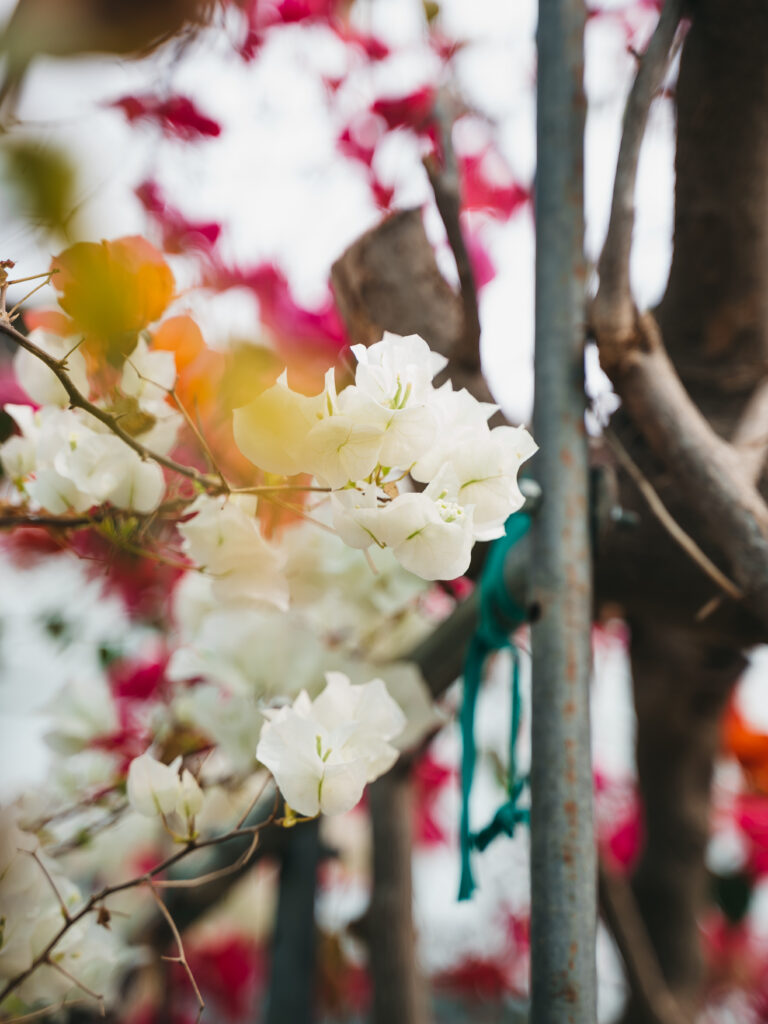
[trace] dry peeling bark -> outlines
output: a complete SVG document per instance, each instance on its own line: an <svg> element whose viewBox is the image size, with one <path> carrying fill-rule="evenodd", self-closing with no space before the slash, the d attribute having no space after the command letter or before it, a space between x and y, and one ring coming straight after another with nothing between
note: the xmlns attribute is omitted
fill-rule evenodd
<svg viewBox="0 0 768 1024"><path fill-rule="evenodd" d="M352 343L371 344L379 340L386 330L403 336L415 333L424 338L432 349L451 360L450 370L437 379L438 384L449 375L456 388L466 387L478 400L492 402L493 399L479 367L465 356L464 303L441 274L423 226L421 210L417 208L397 212L363 235L345 251L333 265L331 277L336 303L345 321Z"/></svg>

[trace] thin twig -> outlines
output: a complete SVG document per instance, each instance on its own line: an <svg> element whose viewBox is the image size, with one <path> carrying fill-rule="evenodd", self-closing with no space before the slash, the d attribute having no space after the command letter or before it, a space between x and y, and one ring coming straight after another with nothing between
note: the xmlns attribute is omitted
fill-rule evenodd
<svg viewBox="0 0 768 1024"><path fill-rule="evenodd" d="M59 272L58 269L44 272L36 274L30 275L24 277L11 279L7 283L9 287L22 283L25 283L34 280L38 280L44 277L48 282L54 274Z"/></svg>
<svg viewBox="0 0 768 1024"><path fill-rule="evenodd" d="M36 970L42 965L50 962L51 954L66 933L76 924L90 913L102 905L104 900L111 896L153 881L158 876L193 853L213 846L217 846L247 836L252 837L262 829L276 820L277 801L269 816L263 821L251 826L234 828L226 833L203 840L191 839L183 848L168 856L146 873L123 882L104 887L88 899L78 911L72 913L42 951L26 969L8 980L0 992L0 1005L10 993L14 991Z"/></svg>
<svg viewBox="0 0 768 1024"><path fill-rule="evenodd" d="M165 961L178 963L183 967L189 979L198 1001L199 1008L196 1021L200 1020L206 1005L185 955L182 938L170 912L158 894L152 881L148 881L147 885L159 909L169 925L178 949L178 957L162 957Z"/></svg>
<svg viewBox="0 0 768 1024"><path fill-rule="evenodd" d="M275 505L298 516L308 522L324 531L332 534L336 536L336 532L326 524L308 514L305 510L300 507L270 496L266 495L264 496Z"/></svg>
<svg viewBox="0 0 768 1024"><path fill-rule="evenodd" d="M66 998L59 1003L15 1017L3 1019L2 1024L24 1024L24 1022L41 1019L52 1014L61 1012L62 1010L86 1004L88 1000L82 999L67 1001Z"/></svg>
<svg viewBox="0 0 768 1024"><path fill-rule="evenodd" d="M448 108L448 97L440 92L436 98L433 111L434 121L438 129L442 153L436 158L424 159L424 165L456 264L459 281L463 320L461 347L451 354L451 358L472 372L480 371L480 324L476 281L461 225L460 215L461 207L460 178L452 140L453 119Z"/></svg>
<svg viewBox="0 0 768 1024"><path fill-rule="evenodd" d="M25 851L33 858L40 868L48 882L60 907L63 916L66 922L70 920L70 912L59 890L50 873L39 856L37 850Z"/></svg>
<svg viewBox="0 0 768 1024"><path fill-rule="evenodd" d="M213 452L202 431L194 421L186 408L180 399L174 387L167 392L174 402L202 449L208 460L210 465L219 478L223 487L229 492L233 491L225 478Z"/></svg>
<svg viewBox="0 0 768 1024"><path fill-rule="evenodd" d="M190 466L183 465L170 458L151 451L122 429L116 416L102 409L88 400L73 383L62 365L62 361L56 359L32 342L9 322L6 313L0 320L0 332L4 333L18 345L38 358L52 371L67 392L71 408L79 408L88 413L104 425L145 460L150 459L170 470L191 479L208 490L218 493L222 493L222 486L220 482Z"/></svg>
<svg viewBox="0 0 768 1024"><path fill-rule="evenodd" d="M236 823L235 828L237 829L241 828L252 811L264 793L270 780L270 776L267 775L251 801ZM277 803L272 811L277 814ZM276 791L276 800L279 799L277 789Z"/></svg>
<svg viewBox="0 0 768 1024"><path fill-rule="evenodd" d="M250 487L234 488L230 490L230 494L259 495L267 496L272 493L287 492L295 492L299 493L308 492L316 492L326 494L331 493L332 489L326 486L313 485L278 484L276 485L259 485Z"/></svg>
<svg viewBox="0 0 768 1024"><path fill-rule="evenodd" d="M656 491L613 432L608 430L605 435L610 446L625 469L631 477L661 524L678 544L721 589L730 597L738 601L744 597L743 593L709 558L677 522L664 505Z"/></svg>
<svg viewBox="0 0 768 1024"><path fill-rule="evenodd" d="M607 870L603 864L599 862L598 887L601 911L623 959L630 988L635 997L642 1005L652 1024L690 1024L688 1016L684 1014L667 985L630 888L624 879Z"/></svg>
<svg viewBox="0 0 768 1024"><path fill-rule="evenodd" d="M13 320L18 309L33 295L48 284L50 279L50 274L46 280L42 281L23 296L6 314L9 321Z"/></svg>
<svg viewBox="0 0 768 1024"><path fill-rule="evenodd" d="M133 370L139 379L163 391L167 396L171 398L198 442L212 467L219 478L224 491L229 492L231 489L222 472L201 430L192 418L178 396L175 387L167 388L141 373L129 357L125 361Z"/></svg>
<svg viewBox="0 0 768 1024"><path fill-rule="evenodd" d="M105 1016L104 996L91 989L58 962L47 958L45 963L57 971L74 984L78 988L97 1002L100 1008L101 1016Z"/></svg>
<svg viewBox="0 0 768 1024"><path fill-rule="evenodd" d="M235 873L247 865L256 850L260 838L259 833L254 833L253 837L249 846L237 860L231 864L195 877L183 879L155 880L153 885L159 888L170 889L196 888L218 879Z"/></svg>
<svg viewBox="0 0 768 1024"><path fill-rule="evenodd" d="M598 265L600 282L592 313L593 319L604 335L610 334L620 341L634 333L635 321L629 274L629 265L634 223L634 198L638 162L651 104L661 86L669 64L671 51L683 8L683 0L666 0L654 32L642 58L625 107L608 230Z"/></svg>

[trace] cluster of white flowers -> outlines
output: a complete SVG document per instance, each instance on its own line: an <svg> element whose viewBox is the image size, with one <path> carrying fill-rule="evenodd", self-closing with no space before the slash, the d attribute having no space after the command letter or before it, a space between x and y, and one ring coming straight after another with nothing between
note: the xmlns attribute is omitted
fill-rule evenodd
<svg viewBox="0 0 768 1024"><path fill-rule="evenodd" d="M11 808L0 808L0 980L8 980L29 969L64 924L64 907L71 913L81 902L79 890L40 849L36 836L19 828ZM34 971L18 990L19 999L30 1006L42 1000L62 999L72 992L81 992L78 982L108 997L117 955L117 949L112 934L98 925L93 915L89 915L68 930L50 954L49 962Z"/></svg>
<svg viewBox="0 0 768 1024"><path fill-rule="evenodd" d="M51 370L38 357L20 349L13 362L17 378L31 399L41 407L37 410L25 405L5 405L20 432L0 446L0 457L7 477L34 506L58 515L70 510L81 513L106 501L121 509L150 513L160 504L166 488L163 471L155 461L143 459L97 419L81 409L67 409L68 394ZM166 396L175 379L174 358L170 352L151 352L142 338L124 365L118 390L134 412L137 440L157 454L166 455L176 441L181 418L166 402ZM65 358L69 376L85 396L89 394L85 362L78 350L71 351L73 340L35 329L29 339L55 358Z"/></svg>
<svg viewBox="0 0 768 1024"><path fill-rule="evenodd" d="M467 571L473 542L501 536L505 520L524 503L516 481L519 467L537 448L525 428L488 427L488 420L496 407L476 401L466 390L454 391L450 383L435 389L432 378L447 364L417 335L402 338L386 333L383 340L369 347L353 346L358 363L355 382L337 394L333 369L328 372L324 391L312 398L292 391L284 374L275 384L234 414L235 439L243 454L262 469L287 476L306 472L332 490L333 522L338 533L352 548L389 547L404 567L425 579L452 579ZM427 485L424 491L399 493L397 484L407 474Z"/></svg>
<svg viewBox="0 0 768 1024"><path fill-rule="evenodd" d="M301 519L283 531L274 548L284 562L284 575L289 587L289 609L283 612L264 602L224 600L213 591L218 581L198 572L187 573L174 592L174 616L177 625L176 642L167 669L169 679L179 683L170 706L171 716L185 728L191 728L214 741L229 770L244 771L255 764L255 739L264 723L263 710L279 699L293 699L304 689L313 697L321 690L325 670L342 668L356 679L369 679L380 670L364 665L380 656L388 662L418 642L434 625L418 599L428 585L402 568L389 550L374 550L376 575L357 551L351 549L337 536ZM429 704L425 685L415 669L406 686L388 665L383 671L388 685L394 677L397 696L418 729L424 727L424 707Z"/></svg>
<svg viewBox="0 0 768 1024"><path fill-rule="evenodd" d="M302 815L339 814L351 809L361 798L365 785L390 770L399 753L390 742L405 729L406 719L398 704L390 697L383 681L379 678L355 687L344 673L327 672L327 686L313 702L303 690L291 706L264 712L268 720L263 727L256 753L258 758L272 773L290 809Z"/></svg>

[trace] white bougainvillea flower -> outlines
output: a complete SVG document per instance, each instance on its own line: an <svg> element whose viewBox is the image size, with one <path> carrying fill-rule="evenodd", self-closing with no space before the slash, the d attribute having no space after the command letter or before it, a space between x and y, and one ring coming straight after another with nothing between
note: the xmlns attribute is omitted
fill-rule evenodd
<svg viewBox="0 0 768 1024"><path fill-rule="evenodd" d="M366 549L374 542L383 546L383 542L376 537L376 530L380 517L381 506L379 499L387 498L384 492L372 484L363 484L358 486L336 491L331 495L332 520L335 531L348 546L360 549Z"/></svg>
<svg viewBox="0 0 768 1024"><path fill-rule="evenodd" d="M430 409L436 416L438 428L434 444L419 457L411 469L411 475L418 481L427 483L436 476L442 466L448 461L453 450L457 445L486 437L489 432L487 420L499 409L496 405L477 401L466 389L454 390L450 382L446 383L433 392L430 402Z"/></svg>
<svg viewBox="0 0 768 1024"><path fill-rule="evenodd" d="M41 850L36 836L19 828L12 808L0 808L0 916L2 923L0 930L0 979L8 979L28 970L38 955L44 951L48 943L59 930L62 923L62 907L59 900L72 911L80 900L79 890ZM79 938L77 927L71 940L76 943Z"/></svg>
<svg viewBox="0 0 768 1024"><path fill-rule="evenodd" d="M120 728L118 710L110 688L105 678L94 675L74 678L68 681L45 707L45 711L52 720L53 727L45 736L48 746L59 753L72 754L83 749L95 738L112 734Z"/></svg>
<svg viewBox="0 0 768 1024"><path fill-rule="evenodd" d="M161 350L150 350L144 338L140 338L135 348L125 361L120 382L120 390L126 395L137 399L140 409L150 411L159 402L165 402L168 392L173 389L176 379L175 357L173 352Z"/></svg>
<svg viewBox="0 0 768 1024"><path fill-rule="evenodd" d="M350 402L353 396L350 388L344 389L340 398L336 392L334 368L330 368L325 375L325 388L322 394L322 414L307 434L307 460L305 465L320 482L334 488L343 487L350 481L363 480L373 472L378 464L386 420L376 403L366 400L355 405Z"/></svg>
<svg viewBox="0 0 768 1024"><path fill-rule="evenodd" d="M313 702L313 716L331 736L334 730L353 729L345 742L345 750L350 753L357 748L359 755L365 759L368 767L369 782L389 769L394 761L389 740L396 738L405 728L406 720L402 710L389 694L383 679L377 678L364 684L353 685L346 674L336 671L325 672L326 687Z"/></svg>
<svg viewBox="0 0 768 1024"><path fill-rule="evenodd" d="M204 794L196 779L188 769L184 769L179 779L179 793L176 808L177 812L190 821L201 811L204 801Z"/></svg>
<svg viewBox="0 0 768 1024"><path fill-rule="evenodd" d="M287 381L287 372L284 372L273 386L267 389L249 404L234 411L233 425L235 442L242 453L254 464L265 471L289 476L307 471L307 435L322 414L324 394L308 397L291 390Z"/></svg>
<svg viewBox="0 0 768 1024"><path fill-rule="evenodd" d="M392 499L382 500L379 491L371 485L356 489L350 488L334 493L331 498L334 528L345 542L352 547L365 548L374 542L381 547L391 548L395 557L404 568L425 580L452 579L464 574L468 568L474 539L473 508L460 503L458 496L459 486L454 473L447 466L423 493L406 492Z"/></svg>
<svg viewBox="0 0 768 1024"><path fill-rule="evenodd" d="M81 493L89 496L89 506L109 501L117 507L147 513L153 511L161 501L165 488L164 477L161 467L150 460L144 460L115 435L91 430L81 422L62 442L52 461L54 469L64 478L72 481Z"/></svg>
<svg viewBox="0 0 768 1024"><path fill-rule="evenodd" d="M177 813L189 823L202 808L205 795L189 769L181 770L181 754L169 765L159 762L147 751L130 762L127 783L127 795L130 806L138 813L148 817Z"/></svg>
<svg viewBox="0 0 768 1024"><path fill-rule="evenodd" d="M24 489L34 505L55 515L62 514L70 510L80 513L87 511L95 502L87 495L83 495L73 483L59 474L51 467L42 466L36 469L33 477L25 482Z"/></svg>
<svg viewBox="0 0 768 1024"><path fill-rule="evenodd" d="M269 720L263 725L256 756L272 773L288 805L296 812L308 816L342 813L357 805L365 786L390 768L398 756L397 751L390 743L405 727L405 717L380 679L355 687L343 673L326 673L327 687L313 703L304 690L290 706L265 713Z"/></svg>
<svg viewBox="0 0 768 1024"><path fill-rule="evenodd" d="M147 514L155 510L162 500L165 490L165 479L161 467L150 459L144 460L120 441L120 447L113 446L113 481L103 500L107 500L119 508Z"/></svg>
<svg viewBox="0 0 768 1024"><path fill-rule="evenodd" d="M145 753L133 759L129 767L127 782L127 797L131 808L141 815L151 817L162 814L167 816L176 811L181 799L181 780L179 774L182 757L177 757L169 766L155 759L147 750Z"/></svg>
<svg viewBox="0 0 768 1024"><path fill-rule="evenodd" d="M13 435L0 446L0 456L6 476L19 487L23 485L24 478L35 470L37 463L37 438L39 434L41 414L34 411L30 406L9 403L4 406L5 412L12 418L20 431L20 435Z"/></svg>
<svg viewBox="0 0 768 1024"><path fill-rule="evenodd" d="M361 345L352 345L352 350L358 361L355 380L357 387L376 402L392 409L402 408L410 402L418 404L428 401L433 391L432 380L447 364L446 358L433 352L422 338L415 334L403 337L385 331L382 340L368 347Z"/></svg>
<svg viewBox="0 0 768 1024"><path fill-rule="evenodd" d="M456 445L446 462L458 479L457 500L464 506L473 506L473 526L475 540L489 540L502 536L506 519L525 504L517 479L519 467L539 449L525 428L501 426L487 432L485 436Z"/></svg>
<svg viewBox="0 0 768 1024"><path fill-rule="evenodd" d="M34 411L28 406L9 405L4 407L19 427L24 444L11 446L8 450L9 458L8 472L14 471L13 476L15 484L25 491L34 504L57 515L71 509L81 512L96 503L90 495L80 491L73 480L60 474L53 466L53 461L65 445L71 445L88 432L74 411L51 406ZM2 449L4 465L6 462L6 445ZM20 475L22 470L27 470L25 476ZM18 460L14 466L13 457Z"/></svg>
<svg viewBox="0 0 768 1024"><path fill-rule="evenodd" d="M41 406L56 406L64 408L69 404L69 398L64 387L52 371L38 357L23 349L19 349L14 356L13 365L17 380L32 401ZM77 348L77 335L65 338L39 328L29 332L29 340L58 361L66 357L66 371L71 381L84 396L88 397L89 387L84 357Z"/></svg>
<svg viewBox="0 0 768 1024"><path fill-rule="evenodd" d="M380 404L356 386L347 386L339 396L339 409L353 422L367 423L378 428L381 432L377 457L382 466L407 468L427 451L434 441L437 429L437 418L428 404L415 402L410 391L406 388L396 395L392 405ZM363 475L350 479L364 479Z"/></svg>
<svg viewBox="0 0 768 1024"><path fill-rule="evenodd" d="M0 457L5 475L18 486L22 486L24 479L34 471L36 464L35 444L31 439L20 435L13 435L0 446Z"/></svg>
<svg viewBox="0 0 768 1024"><path fill-rule="evenodd" d="M456 500L442 494L433 498L425 492L420 494L409 493L398 496L384 511L379 534L392 549L395 556L402 566L425 580L451 580L463 575L469 567L474 536L473 529L473 510L462 506Z"/></svg>
<svg viewBox="0 0 768 1024"><path fill-rule="evenodd" d="M308 434L309 458L308 464L318 481L332 488L344 487L349 481L365 480L378 466L384 431L382 424L360 422L353 416L338 414L321 419Z"/></svg>
<svg viewBox="0 0 768 1024"><path fill-rule="evenodd" d="M71 509L79 513L108 501L120 508L146 513L153 511L161 501L165 490L164 476L161 467L150 460L144 460L113 434L95 429L97 421L81 411L47 407L34 413L28 407L6 406L23 433L10 449L2 448L3 460L14 479L37 505L57 515Z"/></svg>
<svg viewBox="0 0 768 1024"><path fill-rule="evenodd" d="M294 697L301 689L310 687L321 675L322 644L308 629L305 619L261 604L245 603L238 605L216 603L200 618L193 612L194 629L178 615L188 603L182 599L175 608L183 639L171 657L167 672L171 680L203 679L219 684L225 692L266 700L279 696ZM211 583L200 574L189 574L189 581ZM177 589L190 589L185 579Z"/></svg>
<svg viewBox="0 0 768 1024"><path fill-rule="evenodd" d="M263 537L255 513L255 500L236 496L211 497L201 494L189 508L194 517L179 526L185 553L213 579L213 595L222 601L264 601L284 610L288 607L288 586L283 573L284 555Z"/></svg>

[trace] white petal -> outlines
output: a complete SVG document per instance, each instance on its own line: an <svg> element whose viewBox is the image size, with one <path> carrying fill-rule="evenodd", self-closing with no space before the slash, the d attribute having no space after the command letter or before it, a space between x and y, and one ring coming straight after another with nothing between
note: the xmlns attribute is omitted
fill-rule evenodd
<svg viewBox="0 0 768 1024"><path fill-rule="evenodd" d="M347 482L365 480L377 466L385 428L376 424L360 423L345 415L334 415L317 422L308 434L309 460L314 475L333 488L343 487Z"/></svg>
<svg viewBox="0 0 768 1024"><path fill-rule="evenodd" d="M366 762L362 758L350 762L326 765L320 788L319 808L324 814L331 815L344 813L354 808L361 799L368 777Z"/></svg>
<svg viewBox="0 0 768 1024"><path fill-rule="evenodd" d="M322 412L324 395L307 397L291 390L282 379L266 390L249 404L234 411L233 423L235 442L242 453L255 465L268 472L287 475L293 475L307 471L307 434Z"/></svg>

